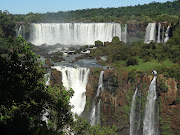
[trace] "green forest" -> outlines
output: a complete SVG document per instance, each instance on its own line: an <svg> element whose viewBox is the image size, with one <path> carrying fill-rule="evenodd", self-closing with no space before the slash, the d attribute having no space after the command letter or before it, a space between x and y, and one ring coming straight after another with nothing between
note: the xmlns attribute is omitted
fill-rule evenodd
<svg viewBox="0 0 180 135"><path fill-rule="evenodd" d="M127 23L133 21L135 21L139 23L146 23L154 21L163 21L174 22L178 21L180 14L180 8L179 10L180 5L180 1L176 0L176 1L163 3L153 2L149 4L132 6L115 8L107 8L87 9L73 11L69 11L65 12L60 11L56 13L50 12L48 12L44 14L34 13L30 13L26 15L17 15L15 16L15 20L21 22L35 22L33 23L42 22L123 22Z"/></svg>
<svg viewBox="0 0 180 135"><path fill-rule="evenodd" d="M128 45L121 41L115 36L112 41L103 46L102 46L100 41L95 42L97 49L93 50L90 54L91 57L108 56L107 62L99 61L100 65L112 66L119 70L127 70L132 78L128 79L134 79L134 74L141 72L146 72L153 68L167 77L171 77L174 78L180 82L180 11L180 0L174 0L176 1L163 3L153 2L149 4L124 7L114 8L107 8L87 9L64 12L60 11L56 13L48 12L43 14L37 13L30 13L22 15L18 14L12 14L7 11L0 11L0 92L0 126L1 132L10 135L16 134L21 135L25 134L28 135L58 135L66 134L66 132L72 132L76 135L86 134L93 135L112 135L116 134L116 126L107 127L103 127L99 124L95 126L91 126L87 121L74 115L71 111L70 99L74 93L72 89L66 90L62 85L46 86L44 76L45 72L45 68L39 58L32 50L32 44L27 42L20 36L16 38L16 32L15 25L21 22L28 24L33 23L48 22L46 23L55 22L112 22L129 23L133 22L146 24L150 22L161 22L166 21L169 23L174 24L174 29L171 37L166 44L160 43L156 43L144 44L144 42L140 40ZM48 119L48 125L42 120L42 116L48 108L50 112ZM74 121L74 116L77 120Z"/></svg>

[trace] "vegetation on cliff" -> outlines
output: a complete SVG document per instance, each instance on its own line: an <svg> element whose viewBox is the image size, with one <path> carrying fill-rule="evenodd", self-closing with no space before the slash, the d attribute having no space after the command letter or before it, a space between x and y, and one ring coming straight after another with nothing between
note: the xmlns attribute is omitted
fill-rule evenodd
<svg viewBox="0 0 180 135"><path fill-rule="evenodd" d="M137 71L141 71L156 70L160 73L164 73L167 77L173 77L179 80L180 80L179 76L180 76L179 72L180 66L180 45L179 47L180 39L180 25L178 24L173 32L173 37L169 39L167 43L163 44L164 43L159 43L153 42L149 44L144 44L144 43L140 41L137 42L133 42L131 46L127 46L124 42L120 41L115 37L113 38L112 42L106 43L102 46L92 51L90 55L94 57L104 56L108 56L107 61L105 61L101 60L100 63L104 65L112 65L116 67L118 69L123 69L128 70L130 71L134 69Z"/></svg>

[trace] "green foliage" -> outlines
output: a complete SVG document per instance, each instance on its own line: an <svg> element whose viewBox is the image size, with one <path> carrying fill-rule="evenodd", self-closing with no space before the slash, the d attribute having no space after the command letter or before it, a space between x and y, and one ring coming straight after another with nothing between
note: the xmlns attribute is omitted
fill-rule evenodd
<svg viewBox="0 0 180 135"><path fill-rule="evenodd" d="M168 91L168 88L163 81L164 80L160 80L160 85L159 86L161 91L166 92Z"/></svg>
<svg viewBox="0 0 180 135"><path fill-rule="evenodd" d="M53 22L128 22L129 20L133 20L139 23L143 23L147 24L148 22L159 21L170 21L168 22L176 21L179 19L180 9L179 10L180 5L180 1L176 1L170 2L169 1L165 3L153 2L149 4L140 5L123 7L115 8L103 8L85 9L81 10L71 11L64 12L60 11L56 13L52 12L48 12L44 14L38 14L30 13L26 15L16 15L16 19L17 21L30 22L48 22L46 23Z"/></svg>
<svg viewBox="0 0 180 135"><path fill-rule="evenodd" d="M46 132L52 131L51 134L57 134L62 133L64 128L72 124L73 119L71 111L70 112L71 107L69 104L70 97L72 96L73 92L72 90L68 91L61 87L47 88L45 85L44 76L44 71L42 67L41 61L38 61L38 57L32 52L30 47L22 37L18 37L15 42L12 38L8 38L8 44L10 47L9 53L6 55L0 55L0 96L1 94L0 103L0 125L1 131L7 134L40 134ZM48 118L51 126L46 126L45 122L42 121L42 116L46 110L51 110Z"/></svg>
<svg viewBox="0 0 180 135"><path fill-rule="evenodd" d="M146 55L146 56L143 57L143 61L145 62L149 62L150 61L150 57Z"/></svg>
<svg viewBox="0 0 180 135"><path fill-rule="evenodd" d="M103 46L103 42L102 42L98 40L96 42L95 40L95 45L96 47L100 47Z"/></svg>
<svg viewBox="0 0 180 135"><path fill-rule="evenodd" d="M136 70L134 69L128 72L128 80L131 82L135 81L136 75Z"/></svg>
<svg viewBox="0 0 180 135"><path fill-rule="evenodd" d="M178 82L180 79L180 64L177 64L171 67L161 67L158 69L159 73L162 73L166 76L164 77L170 78L168 77L175 78Z"/></svg>
<svg viewBox="0 0 180 135"><path fill-rule="evenodd" d="M79 117L76 117L77 121L76 119L75 124L72 130L75 135L85 135L83 134L90 135L118 135L116 134L117 128L115 126L109 127L110 126L104 127L99 124L94 126L92 126L89 124L90 123L85 120Z"/></svg>
<svg viewBox="0 0 180 135"><path fill-rule="evenodd" d="M76 49L74 47L70 47L69 50L72 51Z"/></svg>
<svg viewBox="0 0 180 135"><path fill-rule="evenodd" d="M118 36L115 36L114 38L113 36L112 43L116 45L119 44L120 44L120 40Z"/></svg>
<svg viewBox="0 0 180 135"><path fill-rule="evenodd" d="M69 127L73 125L73 118L71 110L72 107L70 105L70 99L72 96L74 92L72 89L68 90L66 90L61 86L55 85L57 86L52 87L52 88L50 87L47 92L48 93L50 97L49 102L51 103L48 103L50 111L50 119L48 121L48 128L54 131L58 132L63 133L64 129Z"/></svg>
<svg viewBox="0 0 180 135"><path fill-rule="evenodd" d="M128 58L126 62L126 66L135 65L139 64L138 63L137 59L135 57L131 57L129 58Z"/></svg>

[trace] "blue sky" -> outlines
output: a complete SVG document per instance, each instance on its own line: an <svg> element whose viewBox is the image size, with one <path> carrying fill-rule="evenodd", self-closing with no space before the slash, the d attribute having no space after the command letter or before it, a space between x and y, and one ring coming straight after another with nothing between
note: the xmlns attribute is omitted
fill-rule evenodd
<svg viewBox="0 0 180 135"><path fill-rule="evenodd" d="M39 13L53 12L62 11L75 10L80 9L93 8L97 8L104 7L102 8L111 7L117 7L133 5L142 4L146 3L147 4L153 1L160 2L165 2L168 0L0 0L0 10L5 11L3 10L7 10L11 13L16 14L26 14L30 12Z"/></svg>

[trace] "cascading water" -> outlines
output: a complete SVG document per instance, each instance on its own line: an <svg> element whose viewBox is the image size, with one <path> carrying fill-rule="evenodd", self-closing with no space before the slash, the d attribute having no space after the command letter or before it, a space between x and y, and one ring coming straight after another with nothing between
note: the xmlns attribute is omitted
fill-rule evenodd
<svg viewBox="0 0 180 135"><path fill-rule="evenodd" d="M148 23L148 25L146 29L146 34L144 43L148 44L153 41L156 41L155 36L156 38L156 23ZM158 25L158 32L157 39L157 43L161 43L159 42L165 43L167 42L169 38L169 34L170 26L168 26L166 32L164 32L165 30L165 26L160 23ZM161 24L162 26L162 35L161 32Z"/></svg>
<svg viewBox="0 0 180 135"><path fill-rule="evenodd" d="M158 28L158 34L157 43L158 43L162 42L160 40L160 36L161 32L160 34L161 30L160 32L161 28L161 23L159 23Z"/></svg>
<svg viewBox="0 0 180 135"><path fill-rule="evenodd" d="M54 45L58 43L66 45L85 45L90 44L88 45L93 45L96 40L99 40L103 42L110 41L111 43L113 36L118 36L122 41L126 41L126 32L127 26L123 29L125 29L123 33L123 38L122 40L121 28L121 24L117 23L36 23L38 24L32 23L30 26L31 31L30 36L30 40L33 44L38 45L44 44L45 43L49 45Z"/></svg>
<svg viewBox="0 0 180 135"><path fill-rule="evenodd" d="M50 72L49 72L45 74L44 77L46 81L45 85L48 86L49 86L50 82Z"/></svg>
<svg viewBox="0 0 180 135"><path fill-rule="evenodd" d="M100 111L101 99L100 99L97 106L97 116L96 123L97 125L99 121L100 123Z"/></svg>
<svg viewBox="0 0 180 135"><path fill-rule="evenodd" d="M54 68L62 72L62 78L63 86L67 89L73 88L72 89L74 90L74 94L72 98L70 100L71 105L75 106L74 107L71 111L79 115L83 112L86 102L86 96L85 96L87 81L88 83L88 78L90 70L89 68L79 67L75 68L73 67L59 66L55 66Z"/></svg>
<svg viewBox="0 0 180 135"><path fill-rule="evenodd" d="M16 29L16 35L19 36L21 35L24 39L25 37L25 26L23 24L22 27L21 25L17 31Z"/></svg>
<svg viewBox="0 0 180 135"><path fill-rule="evenodd" d="M156 31L156 23L148 23L148 25L146 29L146 32L145 39L144 43L148 43L147 44L151 42L151 41L155 41L155 37L156 33L155 35Z"/></svg>
<svg viewBox="0 0 180 135"><path fill-rule="evenodd" d="M42 117L42 121L45 121L47 125L48 123L48 119L49 111L46 107ZM44 75L44 76L46 83L45 82L46 87L50 85L50 72L49 72ZM47 104L47 106L48 106L48 105Z"/></svg>
<svg viewBox="0 0 180 135"><path fill-rule="evenodd" d="M92 110L90 116L90 123L91 125L95 125L96 123L96 108L95 101L93 101L93 105Z"/></svg>
<svg viewBox="0 0 180 135"><path fill-rule="evenodd" d="M166 32L164 40L164 44L165 43L168 41L169 37L169 32L170 26L168 26Z"/></svg>
<svg viewBox="0 0 180 135"><path fill-rule="evenodd" d="M157 97L156 92L156 84L157 72L155 71L153 71L154 77L150 84L148 94L146 106L145 110L145 114L143 124L143 135L157 135L158 133L156 116L157 115L156 112L156 101Z"/></svg>
<svg viewBox="0 0 180 135"><path fill-rule="evenodd" d="M101 100L100 98L98 103L96 107L95 102L95 100L97 100L101 91L103 90L103 79L104 71L101 71L99 79L98 87L97 92L95 98L93 102L93 107L90 118L90 124L93 125L98 124L98 123L100 120L100 106Z"/></svg>
<svg viewBox="0 0 180 135"><path fill-rule="evenodd" d="M121 27L121 34L122 32L121 37L121 41L124 41L126 44L126 40L127 36L126 37L127 33L127 24L123 24Z"/></svg>
<svg viewBox="0 0 180 135"><path fill-rule="evenodd" d="M103 79L104 71L101 71L99 79L97 92L96 97L98 97L100 93L100 92L103 88Z"/></svg>
<svg viewBox="0 0 180 135"><path fill-rule="evenodd" d="M162 36L162 41L164 44L164 26L163 24Z"/></svg>
<svg viewBox="0 0 180 135"><path fill-rule="evenodd" d="M136 135L135 132L135 125L134 127L135 123L135 111L136 97L138 89L136 88L135 92L133 96L132 104L131 105L130 118L130 135Z"/></svg>

